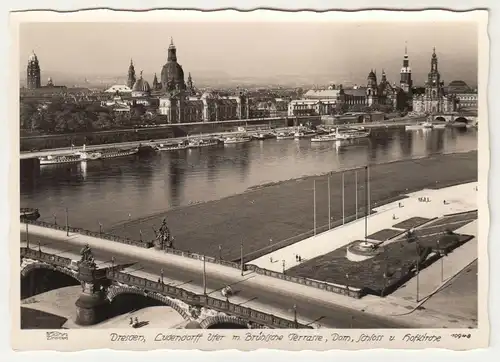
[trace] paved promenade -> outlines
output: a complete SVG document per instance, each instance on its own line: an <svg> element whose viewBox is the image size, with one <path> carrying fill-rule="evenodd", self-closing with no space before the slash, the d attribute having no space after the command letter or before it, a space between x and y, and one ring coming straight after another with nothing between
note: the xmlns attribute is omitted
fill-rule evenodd
<svg viewBox="0 0 500 362"><path fill-rule="evenodd" d="M276 315L289 318L293 316L292 304L296 303L300 322L322 327L336 328L390 328L413 327L445 327L454 328L471 326L471 321L457 319L451 320L445 316L427 311L415 311L409 315L405 315L414 307L412 302L368 296L358 300L313 288L257 274L250 271L241 276L239 270L215 264L206 263L207 280L211 293L220 294L220 288L229 284L240 291L237 296L245 306L256 308L259 302L268 307L265 311L274 310ZM30 238L32 247L35 247L37 238L43 242L42 250L60 250L60 255L71 252L77 255L80 247L88 243L98 259L109 263L113 255L119 264L120 259L134 260L138 263L137 272L148 272L156 282L160 274L155 272L164 267L166 277L177 286L188 289L202 286L202 262L149 249L144 249L72 233L68 239L65 232L30 225Z"/></svg>
<svg viewBox="0 0 500 362"><path fill-rule="evenodd" d="M375 213L368 216L368 235L387 228L391 228L397 223L416 216L430 219L448 214L477 210L477 182L473 182L440 189L428 189L408 194L405 199L374 208ZM296 255L300 255L304 261L320 256L347 245L356 240L365 240L365 219L362 217L357 220L303 240L294 244L251 261L249 263L265 269L282 272L284 264L285 270L300 264L296 259ZM422 202L418 200L423 197L429 198L430 202ZM474 248L474 246L467 246L467 248Z"/></svg>

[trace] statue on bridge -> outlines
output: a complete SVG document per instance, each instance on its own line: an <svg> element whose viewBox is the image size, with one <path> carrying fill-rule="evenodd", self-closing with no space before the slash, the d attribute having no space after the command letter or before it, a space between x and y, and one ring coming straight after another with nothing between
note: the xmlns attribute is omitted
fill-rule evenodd
<svg viewBox="0 0 500 362"><path fill-rule="evenodd" d="M162 249L167 248L173 248L173 238L171 235L170 229L168 227L166 221L166 219L164 218L161 225L159 230L157 231L153 226L153 229L155 233L155 244L158 248Z"/></svg>
<svg viewBox="0 0 500 362"><path fill-rule="evenodd" d="M80 264L91 267L95 267L96 266L94 258L90 247L87 243L84 248L83 247L80 253L81 255Z"/></svg>

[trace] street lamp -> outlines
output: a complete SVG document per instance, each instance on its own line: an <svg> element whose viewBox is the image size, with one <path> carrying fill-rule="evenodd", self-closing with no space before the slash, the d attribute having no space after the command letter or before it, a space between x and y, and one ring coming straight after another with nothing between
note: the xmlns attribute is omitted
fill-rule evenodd
<svg viewBox="0 0 500 362"><path fill-rule="evenodd" d="M41 252L41 244L39 240L38 242L38 248L40 254Z"/></svg>
<svg viewBox="0 0 500 362"><path fill-rule="evenodd" d="M111 259L112 268L111 269L114 276L114 269L115 259L114 255Z"/></svg>
<svg viewBox="0 0 500 362"><path fill-rule="evenodd" d="M285 260L282 260L283 274L285 274Z"/></svg>
<svg viewBox="0 0 500 362"><path fill-rule="evenodd" d="M202 256L203 264L203 287L204 291L203 294L206 295L206 267L205 256Z"/></svg>
<svg viewBox="0 0 500 362"><path fill-rule="evenodd" d="M347 273L345 274L346 278L346 287L347 295L349 295L349 274Z"/></svg>
<svg viewBox="0 0 500 362"><path fill-rule="evenodd" d="M416 241L416 249L417 253L416 266L416 302L419 302L419 264L420 254L419 249L420 249L418 241Z"/></svg>
<svg viewBox="0 0 500 362"><path fill-rule="evenodd" d="M219 252L219 260L222 260L222 246L219 244L218 248Z"/></svg>
<svg viewBox="0 0 500 362"><path fill-rule="evenodd" d="M445 281L444 280L444 254L441 249L440 246L440 241L438 238L437 243L438 251L440 255L441 263L441 282Z"/></svg>
<svg viewBox="0 0 500 362"><path fill-rule="evenodd" d="M241 276L245 275L244 274L244 263L243 246L243 242L241 242Z"/></svg>
<svg viewBox="0 0 500 362"><path fill-rule="evenodd" d="M27 249L29 249L29 233L28 228L28 224L26 221L26 235Z"/></svg>
<svg viewBox="0 0 500 362"><path fill-rule="evenodd" d="M295 328L298 329L297 313L297 308L296 304L293 305L294 313L294 320Z"/></svg>
<svg viewBox="0 0 500 362"><path fill-rule="evenodd" d="M54 225L57 225L57 217L55 212L53 215L54 221Z"/></svg>
<svg viewBox="0 0 500 362"><path fill-rule="evenodd" d="M140 240L142 243L143 239L142 234L142 230L141 229L139 230L140 236Z"/></svg>
<svg viewBox="0 0 500 362"><path fill-rule="evenodd" d="M160 271L161 277L161 283L163 286L164 282L164 278L163 280L164 275L164 271L163 267Z"/></svg>
<svg viewBox="0 0 500 362"><path fill-rule="evenodd" d="M102 228L103 226L101 222L99 222L99 233L100 237L102 233Z"/></svg>
<svg viewBox="0 0 500 362"><path fill-rule="evenodd" d="M65 214L66 226L67 236L69 236L69 226L68 213L68 209L66 206L65 210Z"/></svg>

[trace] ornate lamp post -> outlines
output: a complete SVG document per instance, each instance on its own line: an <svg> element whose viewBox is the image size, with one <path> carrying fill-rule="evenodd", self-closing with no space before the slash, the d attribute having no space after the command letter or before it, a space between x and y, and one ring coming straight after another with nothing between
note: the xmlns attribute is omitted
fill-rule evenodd
<svg viewBox="0 0 500 362"><path fill-rule="evenodd" d="M112 265L111 269L114 276L114 269L115 259L114 255L111 259L111 263Z"/></svg>
<svg viewBox="0 0 500 362"><path fill-rule="evenodd" d="M29 249L29 235L28 224L26 221L26 235L27 249Z"/></svg>
<svg viewBox="0 0 500 362"><path fill-rule="evenodd" d="M161 283L163 286L164 282L164 278L163 280L164 275L164 271L163 267L160 271L161 279Z"/></svg>
<svg viewBox="0 0 500 362"><path fill-rule="evenodd" d="M102 231L103 226L101 222L99 222L99 234L101 237Z"/></svg>
<svg viewBox="0 0 500 362"><path fill-rule="evenodd" d="M54 225L57 225L57 216L55 212L53 215L54 221Z"/></svg>
<svg viewBox="0 0 500 362"><path fill-rule="evenodd" d="M285 274L285 260L282 260L283 274Z"/></svg>
<svg viewBox="0 0 500 362"><path fill-rule="evenodd" d="M345 274L346 278L346 290L348 296L349 294L349 274L347 273Z"/></svg>
<svg viewBox="0 0 500 362"><path fill-rule="evenodd" d="M206 295L206 265L205 256L202 256L203 264L203 290L204 290L203 294Z"/></svg>
<svg viewBox="0 0 500 362"><path fill-rule="evenodd" d="M244 274L244 263L243 246L243 242L241 242L241 276L245 275Z"/></svg>
<svg viewBox="0 0 500 362"><path fill-rule="evenodd" d="M297 313L297 308L296 304L293 305L294 315L294 320L295 328L298 329Z"/></svg>
<svg viewBox="0 0 500 362"><path fill-rule="evenodd" d="M218 248L219 252L219 260L222 260L222 246L219 244Z"/></svg>
<svg viewBox="0 0 500 362"><path fill-rule="evenodd" d="M68 213L68 209L66 206L65 211L66 228L67 236L69 236L69 226Z"/></svg>

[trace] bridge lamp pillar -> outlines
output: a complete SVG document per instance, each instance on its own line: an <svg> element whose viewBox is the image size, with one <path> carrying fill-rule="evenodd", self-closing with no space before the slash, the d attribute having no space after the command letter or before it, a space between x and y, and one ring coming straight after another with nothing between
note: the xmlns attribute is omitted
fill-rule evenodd
<svg viewBox="0 0 500 362"><path fill-rule="evenodd" d="M102 288L103 283L105 280L104 276L99 277L96 272L97 268L94 262L86 260L80 262L78 270L78 278L82 283L82 291L75 304L76 308L76 324L83 326L88 326L96 324L106 319L109 306L109 302L106 299L104 290Z"/></svg>

